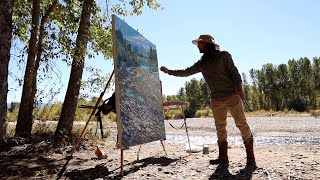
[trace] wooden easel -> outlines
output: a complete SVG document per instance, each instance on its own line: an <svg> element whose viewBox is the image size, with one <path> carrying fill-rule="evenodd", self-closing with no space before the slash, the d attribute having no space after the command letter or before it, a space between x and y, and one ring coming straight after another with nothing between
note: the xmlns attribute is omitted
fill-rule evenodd
<svg viewBox="0 0 320 180"><path fill-rule="evenodd" d="M165 149L165 147L163 143L163 140L160 140L160 142L166 155L167 155L167 153ZM137 162L139 159L139 153L142 145L140 145L139 148L137 156Z"/></svg>
<svg viewBox="0 0 320 180"><path fill-rule="evenodd" d="M114 74L114 71L113 71L107 83L103 92L102 91L91 113L85 125L85 126L82 131L76 142L72 148L69 152L71 156L72 156L76 149L79 145L81 141L82 140L88 125L91 119L94 115L97 109L99 104L103 97L105 93L107 88L108 88L112 78ZM84 108L83 106L82 108Z"/></svg>

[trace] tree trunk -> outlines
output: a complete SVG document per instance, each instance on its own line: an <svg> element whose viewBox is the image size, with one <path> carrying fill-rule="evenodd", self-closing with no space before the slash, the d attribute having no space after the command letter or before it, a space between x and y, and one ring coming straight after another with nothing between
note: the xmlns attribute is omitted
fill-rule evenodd
<svg viewBox="0 0 320 180"><path fill-rule="evenodd" d="M77 36L75 54L74 53L70 76L67 90L62 109L61 114L57 128L55 134L56 139L58 144L62 143L64 137L68 136L70 137L73 126L77 103L78 98L80 89L82 76L84 67L84 63L86 48L88 41L90 25L90 20L93 0L84 0L83 6L80 23Z"/></svg>
<svg viewBox="0 0 320 180"><path fill-rule="evenodd" d="M45 25L48 19L51 12L53 12L57 4L57 0L55 0L52 4L48 9L46 13L41 19L39 35L39 38L37 46L37 51L36 49L37 54L35 64L34 70L32 76L32 85L34 88L30 91L32 91L30 97L30 101L32 101L34 102L37 89L36 87L37 83L37 72L39 68L41 59L42 50L43 40L45 32ZM33 112L33 109L32 110ZM32 115L32 112L31 113Z"/></svg>
<svg viewBox="0 0 320 180"><path fill-rule="evenodd" d="M40 0L33 0L32 21L32 28L31 35L29 43L29 49L27 63L26 67L23 87L21 100L16 127L15 136L27 138L31 137L32 126L33 120L32 111L33 113L34 98L32 98L33 91L36 87L34 83L34 73L36 64L37 54L38 35L39 31L40 9Z"/></svg>
<svg viewBox="0 0 320 180"><path fill-rule="evenodd" d="M6 142L6 136L7 114L7 102L8 82L8 69L10 58L10 52L12 36L12 12L14 0L1 0L0 7L0 144Z"/></svg>
<svg viewBox="0 0 320 180"><path fill-rule="evenodd" d="M27 137L31 135L32 124L33 116L32 118L34 99L35 101L35 96L37 89L36 87L37 83L37 72L39 68L41 58L43 38L44 36L45 30L44 26L47 21L50 14L53 11L57 4L57 0L52 3L52 4L48 9L45 15L42 17L40 25L40 29L36 30L39 32L35 32L35 35L39 34L38 40L35 45L36 47L34 54L35 52L35 56L31 55L30 50L28 56L29 69L25 74L25 78L29 79L28 80L28 85L26 85L26 90L24 87L20 106L21 108L23 103L23 107L28 107L19 110L19 115L21 111L21 115L22 116L18 116L18 122L20 117L24 117L24 118L19 120L21 121L24 119L28 120L24 122L27 125L28 129L22 130L18 130L22 132L21 134L16 132L16 136ZM32 15L39 17L34 23L38 24L40 18L40 12ZM36 7L41 4L39 0L39 3L33 5ZM33 49L35 47L30 47L31 45L29 44L29 49ZM25 84L24 82L24 86L25 88ZM30 42L32 42L31 39Z"/></svg>

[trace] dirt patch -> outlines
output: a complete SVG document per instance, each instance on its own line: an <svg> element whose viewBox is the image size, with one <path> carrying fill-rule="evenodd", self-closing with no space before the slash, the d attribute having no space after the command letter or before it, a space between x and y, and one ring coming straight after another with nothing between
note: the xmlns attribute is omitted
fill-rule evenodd
<svg viewBox="0 0 320 180"><path fill-rule="evenodd" d="M230 163L228 167L209 164L209 160L214 159L218 156L218 148L216 144L209 144L209 154L203 154L202 151L194 153L190 153L186 152L186 144L182 143L165 143L166 155L160 143L156 142L132 147L128 150L124 150L124 177L120 176L120 150L114 148L115 143L112 137L105 142L93 145L88 144L84 142L74 154L72 158L67 158L66 152L71 146L54 149L51 143L46 141L35 144L25 144L11 146L1 147L0 172L0 179L320 179L320 148L319 143L311 144L293 144L285 145L267 144L255 144L255 153L258 168L254 169L245 169L245 149L241 143L230 142L228 152ZM304 118L305 123L301 123L299 119L293 120L287 117L275 117L280 119L275 120L258 117L253 117L247 121L252 127L256 135L275 136L312 137L317 136L320 131L319 125L319 119L314 119L311 117ZM198 134L209 133L212 129L206 131L211 124L213 119L193 119L188 122L189 127L197 126L196 131L189 130L191 134ZM97 159L93 152L95 145L97 145L104 153L108 155L108 159ZM178 131L167 128L168 124L166 123L167 133L174 134ZM278 131L278 126L285 127L283 131ZM268 126L277 121L278 125ZM182 134L186 131L182 129L178 134ZM236 131L231 136L239 136ZM183 121L174 121L177 125ZM228 128L232 129L232 122ZM311 130L304 133L305 129Z"/></svg>

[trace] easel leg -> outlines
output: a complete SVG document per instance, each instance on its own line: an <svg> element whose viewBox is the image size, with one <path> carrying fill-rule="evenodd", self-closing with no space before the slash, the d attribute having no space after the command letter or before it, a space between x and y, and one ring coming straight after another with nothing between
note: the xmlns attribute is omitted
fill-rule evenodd
<svg viewBox="0 0 320 180"><path fill-rule="evenodd" d="M123 161L124 163L123 156L123 149L121 149L121 172L120 173L122 177L124 174L123 168L124 166Z"/></svg>
<svg viewBox="0 0 320 180"><path fill-rule="evenodd" d="M137 162L139 159L139 155L141 147L141 146L140 144L139 149L137 155Z"/></svg>
<svg viewBox="0 0 320 180"><path fill-rule="evenodd" d="M189 148L190 152L188 153L191 154L191 146L189 137L188 130L186 122L185 110L183 110L184 124L185 124L186 132L188 140Z"/></svg>
<svg viewBox="0 0 320 180"><path fill-rule="evenodd" d="M161 144L166 155L167 155L167 153L165 149L165 147L163 143L163 140L160 140Z"/></svg>

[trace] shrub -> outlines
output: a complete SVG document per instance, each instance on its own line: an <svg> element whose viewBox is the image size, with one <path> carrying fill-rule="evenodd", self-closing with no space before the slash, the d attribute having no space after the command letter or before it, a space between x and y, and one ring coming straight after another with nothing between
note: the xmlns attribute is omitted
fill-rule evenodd
<svg viewBox="0 0 320 180"><path fill-rule="evenodd" d="M196 111L195 117L206 117L213 116L212 113L212 109L211 111L210 107L206 106L208 107L204 107L206 108L201 110Z"/></svg>
<svg viewBox="0 0 320 180"><path fill-rule="evenodd" d="M15 122L17 120L19 109L18 107L15 108L10 111L7 111L7 118L8 122Z"/></svg>
<svg viewBox="0 0 320 180"><path fill-rule="evenodd" d="M108 119L114 122L116 121L116 114L112 112L108 113L110 114L104 115L101 117L104 119Z"/></svg>
<svg viewBox="0 0 320 180"><path fill-rule="evenodd" d="M306 109L306 104L301 98L297 98L292 101L288 103L290 104L288 106L290 111L292 109L299 112L304 112Z"/></svg>
<svg viewBox="0 0 320 180"><path fill-rule="evenodd" d="M56 103L42 108L40 109L35 109L34 112L35 119L41 120L44 121L58 121L61 113L62 105L61 103Z"/></svg>
<svg viewBox="0 0 320 180"><path fill-rule="evenodd" d="M11 122L7 123L7 125L6 132L8 137L14 137L15 132L16 124L15 122Z"/></svg>
<svg viewBox="0 0 320 180"><path fill-rule="evenodd" d="M179 119L183 118L181 109L172 109L168 111L166 109L165 114L165 118L172 119Z"/></svg>

